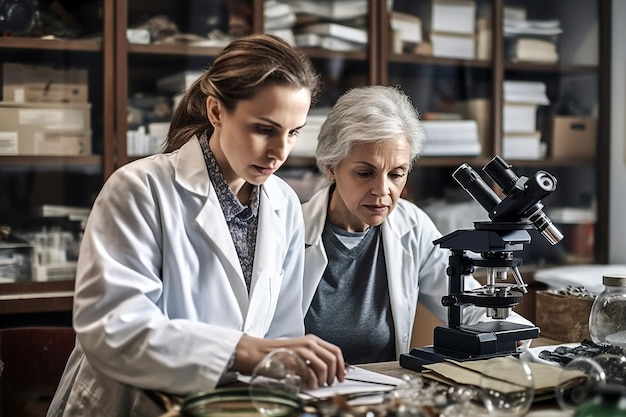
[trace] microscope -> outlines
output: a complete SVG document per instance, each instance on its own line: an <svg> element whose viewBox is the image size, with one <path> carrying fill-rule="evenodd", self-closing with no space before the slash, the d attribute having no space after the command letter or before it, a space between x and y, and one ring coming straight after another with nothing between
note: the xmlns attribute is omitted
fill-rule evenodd
<svg viewBox="0 0 626 417"><path fill-rule="evenodd" d="M482 170L499 186L506 197L502 199L487 184L475 170L465 163L456 169L452 176L467 193L488 212L490 221L474 221L474 229L456 230L432 242L451 251L446 272L449 278L448 295L442 297L442 304L448 308L448 324L435 327L432 347L414 348L407 354L401 354L399 362L403 368L421 371L424 365L450 359L458 361L485 359L501 356L519 356L516 342L539 337L539 327L506 321L514 307L519 304L527 290L519 269L523 260L513 255L532 240L528 230L535 228L553 245L564 237L542 210L544 205L539 201L556 190L557 179L547 172L540 170L531 177L518 177L503 159L496 155ZM486 315L494 320L469 325L463 324L463 310L468 304L486 308ZM473 273L476 267L486 268L487 273L486 284L480 288L465 290L465 277ZM516 284L505 283L509 269Z"/></svg>

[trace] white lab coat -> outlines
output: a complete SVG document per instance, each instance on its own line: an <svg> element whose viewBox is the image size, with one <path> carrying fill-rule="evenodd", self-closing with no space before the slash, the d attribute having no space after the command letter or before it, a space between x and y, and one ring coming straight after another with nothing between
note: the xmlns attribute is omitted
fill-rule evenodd
<svg viewBox="0 0 626 417"><path fill-rule="evenodd" d="M212 389L217 385L243 333L258 337L296 337L305 334L301 309L304 250L303 241L304 228L299 201L294 191L278 177L272 176L261 186L257 241L250 294L247 290L239 260L215 191L211 184L198 140L194 138L177 151L145 158L118 169L105 184L92 209L81 245L75 292L73 323L77 336L77 344L70 358L48 415L114 416L143 415L142 389L184 394Z"/></svg>
<svg viewBox="0 0 626 417"><path fill-rule="evenodd" d="M415 205L400 198L398 203L382 225L382 236L387 272L390 301L395 327L395 339L397 356L410 350L410 344L417 305L416 301L424 306L435 316L444 322L448 320L448 309L441 304L441 298L448 293L448 279L446 269L448 264L449 250L433 245L433 241L442 236L427 214ZM303 207L305 222L305 272L303 302L303 310L306 314L328 262L321 237L326 219L330 188L326 187L315 194ZM485 309L473 306L469 306L464 309L464 323L475 323L488 320ZM465 289L480 288L479 282L468 276L465 280ZM507 320L531 325L533 323L514 313Z"/></svg>

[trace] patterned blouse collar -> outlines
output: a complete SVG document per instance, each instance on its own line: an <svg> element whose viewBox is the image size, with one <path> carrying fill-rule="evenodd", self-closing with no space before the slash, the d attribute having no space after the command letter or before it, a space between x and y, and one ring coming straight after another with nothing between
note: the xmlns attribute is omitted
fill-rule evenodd
<svg viewBox="0 0 626 417"><path fill-rule="evenodd" d="M211 182L215 188L217 196L227 221L238 216L243 216L244 218L257 217L259 205L260 185L253 186L250 198L247 206L242 205L227 184L211 150L210 151L209 140L205 131L199 138L199 142L202 149Z"/></svg>

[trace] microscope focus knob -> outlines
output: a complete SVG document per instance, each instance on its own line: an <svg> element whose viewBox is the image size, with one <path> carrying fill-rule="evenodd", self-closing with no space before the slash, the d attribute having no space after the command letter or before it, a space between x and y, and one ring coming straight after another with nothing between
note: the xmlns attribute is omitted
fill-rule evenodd
<svg viewBox="0 0 626 417"><path fill-rule="evenodd" d="M475 266L473 265L466 265L462 268L463 270L462 272L461 270L461 275L467 275L472 274L475 270ZM447 276L451 277L456 275L456 267L452 266L447 266L446 271Z"/></svg>
<svg viewBox="0 0 626 417"><path fill-rule="evenodd" d="M457 297L452 295L442 296L442 305L446 307L451 307L456 305L458 301Z"/></svg>

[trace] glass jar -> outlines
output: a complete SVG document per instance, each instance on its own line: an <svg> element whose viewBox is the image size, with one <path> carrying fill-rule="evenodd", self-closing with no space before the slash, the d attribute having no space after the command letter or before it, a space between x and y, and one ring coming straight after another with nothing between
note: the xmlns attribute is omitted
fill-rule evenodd
<svg viewBox="0 0 626 417"><path fill-rule="evenodd" d="M609 345L626 349L626 275L604 275L603 280L604 290L597 296L592 305L589 318L589 329L590 335L594 343L601 345Z"/></svg>

